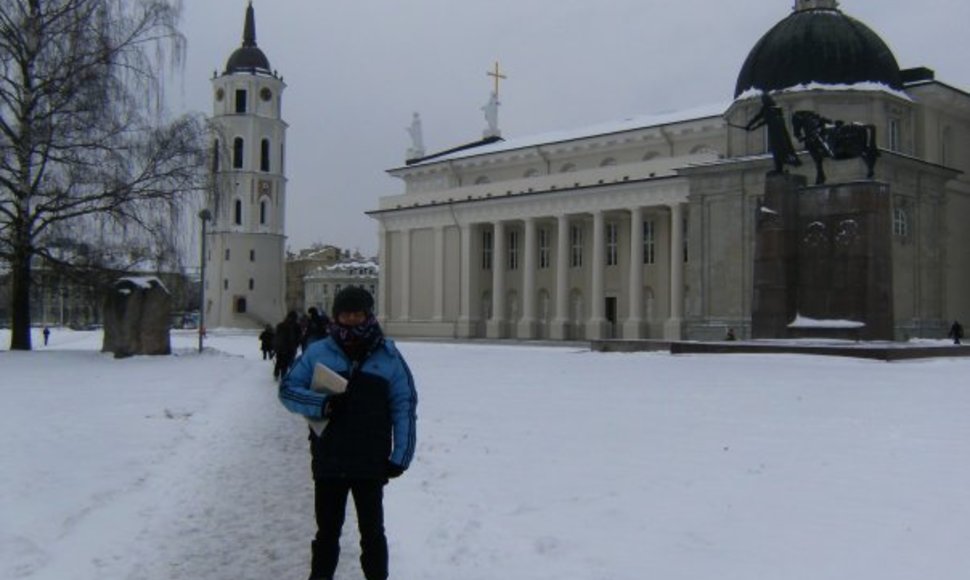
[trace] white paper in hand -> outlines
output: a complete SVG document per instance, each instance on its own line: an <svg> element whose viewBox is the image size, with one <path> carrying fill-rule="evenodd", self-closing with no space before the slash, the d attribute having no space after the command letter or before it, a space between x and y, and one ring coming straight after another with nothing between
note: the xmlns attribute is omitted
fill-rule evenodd
<svg viewBox="0 0 970 580"><path fill-rule="evenodd" d="M324 365L320 363L316 363L311 384L311 389L317 392L329 394L340 394L346 391L347 380ZM307 420L311 428L318 437L322 435L328 421L327 419L319 420Z"/></svg>
<svg viewBox="0 0 970 580"><path fill-rule="evenodd" d="M340 394L346 391L347 380L321 363L316 363L315 365L311 387L314 391L329 394Z"/></svg>

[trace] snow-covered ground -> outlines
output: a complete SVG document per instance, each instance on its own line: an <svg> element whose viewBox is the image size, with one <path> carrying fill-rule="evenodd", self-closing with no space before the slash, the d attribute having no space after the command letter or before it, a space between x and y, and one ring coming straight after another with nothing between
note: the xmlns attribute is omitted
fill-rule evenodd
<svg viewBox="0 0 970 580"><path fill-rule="evenodd" d="M413 342L400 344L414 371L420 394L418 453L410 471L386 488L387 527L391 546L391 578L402 580L828 580L964 580L970 572L970 359L940 359L891 363L798 355L738 355L598 354L574 347L527 347ZM304 580L313 521L305 424L278 405L269 363L259 359L256 337L251 333L214 332L200 355L192 333L174 335L175 356L116 359L99 352L101 333L55 330L47 348L37 334L34 353L0 351L0 579L69 580ZM360 579L353 517L349 517L338 578ZM9 344L8 331L0 331L0 349Z"/></svg>

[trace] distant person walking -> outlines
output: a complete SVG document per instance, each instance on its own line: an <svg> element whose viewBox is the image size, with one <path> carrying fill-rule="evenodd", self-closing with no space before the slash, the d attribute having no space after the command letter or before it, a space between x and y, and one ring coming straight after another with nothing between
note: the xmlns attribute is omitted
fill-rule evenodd
<svg viewBox="0 0 970 580"><path fill-rule="evenodd" d="M49 339L51 332L49 328L50 327L44 326L42 333L43 335L44 346L47 346L49 342Z"/></svg>
<svg viewBox="0 0 970 580"><path fill-rule="evenodd" d="M277 325L275 335L275 344L276 362L274 368L274 378L279 379L283 378L288 371L295 358L300 344L301 330L296 311L290 311L284 320Z"/></svg>
<svg viewBox="0 0 970 580"><path fill-rule="evenodd" d="M263 360L272 360L274 357L274 347L275 335L272 325L267 324L259 336L260 346L263 357Z"/></svg>
<svg viewBox="0 0 970 580"><path fill-rule="evenodd" d="M330 320L326 315L319 312L316 307L309 307L307 315L307 324L302 337L302 350L305 352L309 344L327 337L329 332Z"/></svg>
<svg viewBox="0 0 970 580"><path fill-rule="evenodd" d="M964 331L962 325L957 321L955 319L949 330L948 337L952 338L954 343L958 345L961 344L961 341L964 336Z"/></svg>

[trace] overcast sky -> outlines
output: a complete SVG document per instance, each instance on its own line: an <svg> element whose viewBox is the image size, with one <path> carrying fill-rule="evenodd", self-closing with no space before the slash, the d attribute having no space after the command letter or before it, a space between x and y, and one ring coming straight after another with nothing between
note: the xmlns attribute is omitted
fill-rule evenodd
<svg viewBox="0 0 970 580"><path fill-rule="evenodd" d="M384 171L403 164L412 112L420 112L428 154L479 139L486 124L481 109L494 85L485 73L498 61L508 78L501 86L500 130L509 138L732 100L737 75L747 54L761 36L790 13L795 0L743 0L732 2L704 0L328 0L254 0L258 44L288 86L284 95L284 118L289 124L287 143L287 246L295 250L321 242L376 255L378 244L376 222L363 213L376 208L380 196L402 193L404 184ZM967 0L846 0L839 5L845 13L866 23L888 43L901 67L928 66L936 71L938 80L970 91L970 38L966 33L970 10ZM169 88L177 111L211 112L211 76L240 44L247 0L185 0L182 28L189 42L186 65L178 84Z"/></svg>

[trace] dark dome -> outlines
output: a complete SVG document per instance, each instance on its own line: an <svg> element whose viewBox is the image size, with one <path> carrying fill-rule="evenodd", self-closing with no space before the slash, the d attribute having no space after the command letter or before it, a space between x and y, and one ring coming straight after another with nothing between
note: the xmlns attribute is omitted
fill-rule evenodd
<svg viewBox="0 0 970 580"><path fill-rule="evenodd" d="M269 60L256 44L255 16L251 1L247 8L244 26L242 46L234 51L227 61L225 73L229 74L239 72L271 72Z"/></svg>
<svg viewBox="0 0 970 580"><path fill-rule="evenodd" d="M226 73L243 72L251 72L255 69L266 72L271 70L268 59L260 48L256 46L244 46L235 50L229 58L226 64Z"/></svg>
<svg viewBox="0 0 970 580"><path fill-rule="evenodd" d="M767 92L814 82L824 84L853 84L863 82L881 83L895 89L901 89L902 85L899 67L891 51L881 38L863 23L844 14L836 8L836 3L814 2L811 8L796 8L792 14L777 24L761 38L750 52L739 74L735 91L735 98L752 88ZM825 4L832 6L821 8L816 6Z"/></svg>

